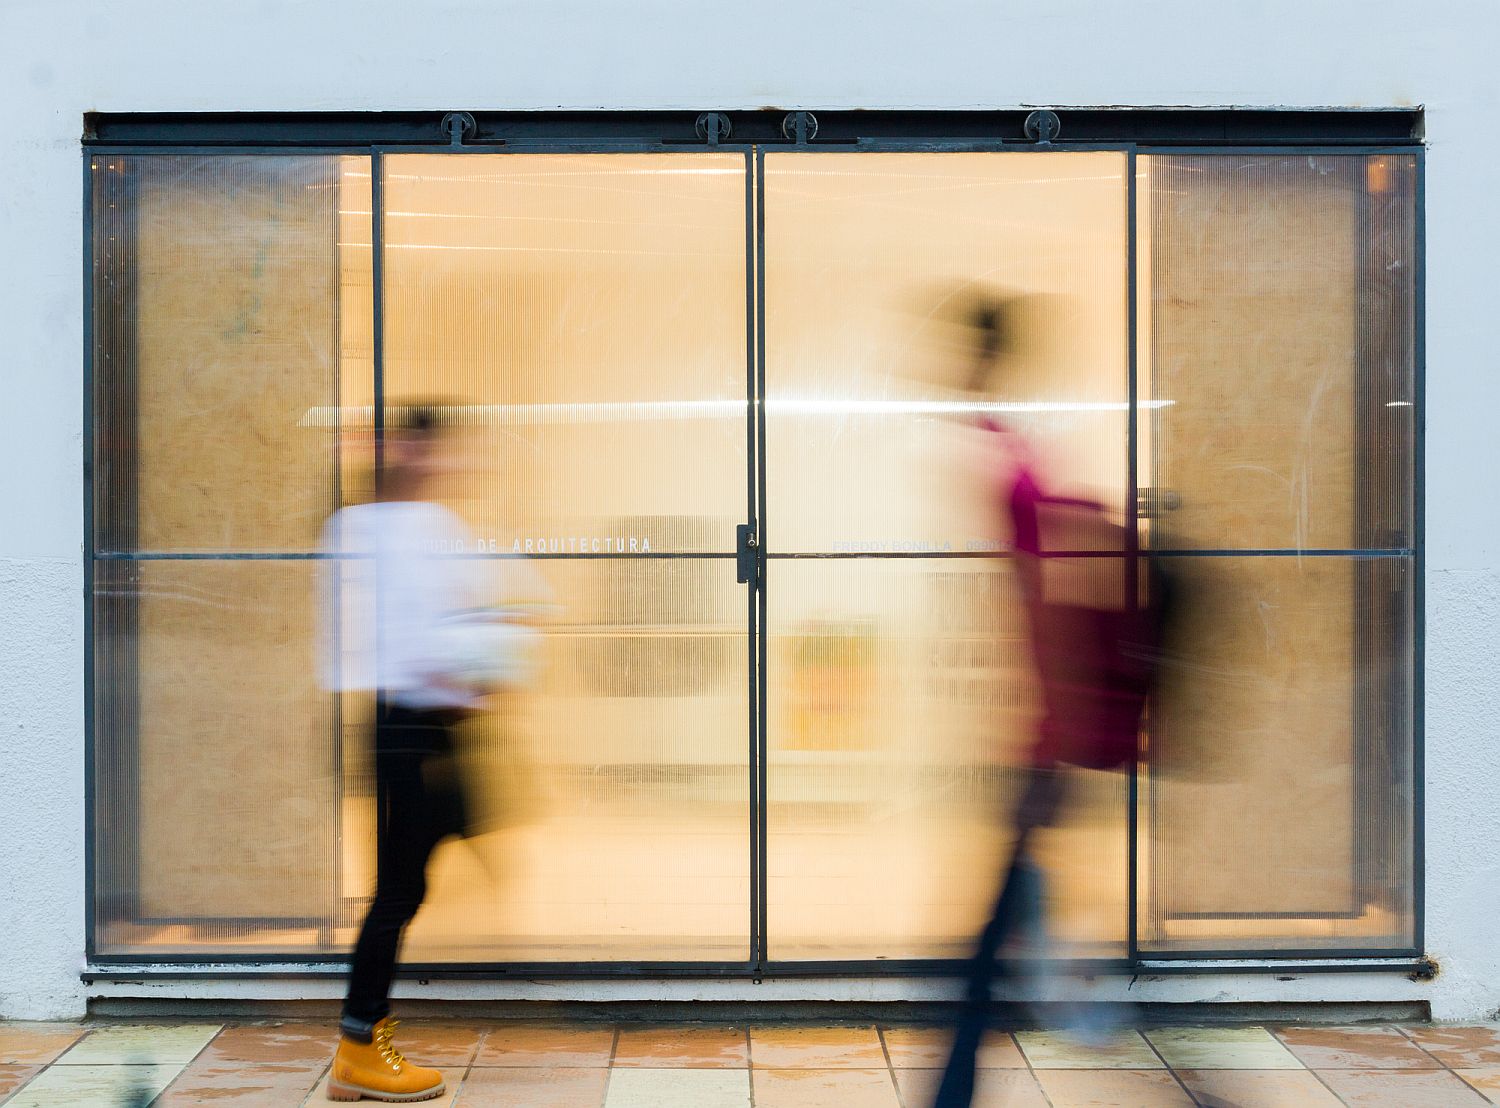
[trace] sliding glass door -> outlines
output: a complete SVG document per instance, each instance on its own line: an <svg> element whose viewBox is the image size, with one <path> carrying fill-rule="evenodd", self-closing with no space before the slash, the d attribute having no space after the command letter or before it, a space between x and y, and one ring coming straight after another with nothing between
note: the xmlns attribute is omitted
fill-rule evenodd
<svg viewBox="0 0 1500 1108"><path fill-rule="evenodd" d="M855 969L963 956L991 901L1009 845L1004 830L1039 702L987 419L1016 432L1054 492L1093 501L1129 540L1098 572L1125 575L1138 556L1163 566L1179 596L1167 682L1148 712L1135 771L1074 771L1069 809L1041 843L1060 954L1102 959L1408 952L1419 945L1413 846L1417 577L1417 173L1414 155L1109 149L828 149L774 148L301 153L102 151L91 157L91 954L99 960L341 960L374 881L368 694L328 692L319 613L347 569L317 543L329 513L370 498L386 425L408 404L437 404L454 426L438 498L462 517L472 537L447 555L481 562L496 592L546 609L542 664L531 688L498 699L463 737L480 834L441 846L404 956L423 965ZM1014 302L1003 378L974 389L976 306Z"/></svg>

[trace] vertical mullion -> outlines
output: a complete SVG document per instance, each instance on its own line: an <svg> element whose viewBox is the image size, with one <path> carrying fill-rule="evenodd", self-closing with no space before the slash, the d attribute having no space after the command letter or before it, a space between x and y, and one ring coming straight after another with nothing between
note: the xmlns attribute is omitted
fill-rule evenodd
<svg viewBox="0 0 1500 1108"><path fill-rule="evenodd" d="M334 448L332 454L331 515L341 509L343 500L342 471L343 450L342 443L342 357L343 248L341 242L342 205L344 197L343 158L332 155L331 161L332 311L332 373L331 384ZM342 886L344 773L343 692L336 690L328 693L331 702L332 760L332 809L330 876L326 946L332 947L332 937L339 923ZM329 621L330 664L341 669L343 664L342 623L342 561L335 560L315 568L327 584L326 592L316 592L327 606L325 616Z"/></svg>
<svg viewBox="0 0 1500 1108"><path fill-rule="evenodd" d="M759 667L757 614L760 590L759 573L749 583L746 593L747 675L747 728L748 732L747 775L749 850L749 927L748 960L758 966L761 961L759 816L763 801L757 779L759 734L761 717L757 693L763 678ZM746 441L746 521L754 534L757 526L757 481L760 465L757 447L757 430L760 414L757 403L758 300L756 286L756 221L755 154L753 148L745 152L745 241Z"/></svg>
<svg viewBox="0 0 1500 1108"><path fill-rule="evenodd" d="M755 956L757 968L762 970L769 958L767 928L768 869L767 728L767 591L769 566L766 524L766 430L765 407L766 382L765 235L765 151L757 146L755 153L755 204L756 386L757 503L758 577L756 593L758 629L756 667L761 677L756 692L757 723L755 772L759 805L755 832L759 866L754 878L758 889L757 919L758 945Z"/></svg>
<svg viewBox="0 0 1500 1108"><path fill-rule="evenodd" d="M371 150L372 333L372 406L372 424L374 444L374 486L378 499L383 479L384 432L383 251L383 157L379 150Z"/></svg>
<svg viewBox="0 0 1500 1108"><path fill-rule="evenodd" d="M384 365L383 192L383 154L372 147L370 159L371 194L372 358L372 426L374 471L373 494L378 501L383 490L385 409ZM373 742L374 728L379 718L381 701L383 602L381 576L381 558L373 557L370 567L370 583L373 593L373 633L371 647L375 694L369 726ZM377 842L383 830L384 814L377 775L368 782L375 800Z"/></svg>
<svg viewBox="0 0 1500 1108"><path fill-rule="evenodd" d="M1413 353L1414 361L1413 466L1414 476L1412 493L1414 564L1412 627L1414 635L1411 723L1412 747L1412 805L1411 809L1413 945L1419 953L1425 951L1425 896L1426 886L1425 841L1425 651L1426 622L1425 603L1425 386L1426 380L1425 149L1415 150L1414 245L1414 286Z"/></svg>
<svg viewBox="0 0 1500 1108"><path fill-rule="evenodd" d="M95 326L94 321L94 253L95 159L86 148L83 155L83 240L82 245L83 289L83 505L84 519L83 612L85 660L83 677L85 718L84 743L85 831L84 853L85 869L85 956L90 962L96 954L95 930L96 926L95 900L97 894L95 838L96 834L95 797L96 793L95 738L94 576L95 572L94 476L96 467L93 392Z"/></svg>
<svg viewBox="0 0 1500 1108"><path fill-rule="evenodd" d="M1126 266L1128 385L1127 445L1126 560L1127 566L1126 597L1127 611L1134 611L1139 603L1140 566L1139 551L1138 394L1137 316L1137 169L1136 152L1133 146L1126 151ZM1139 790L1141 760L1138 753L1130 766L1127 787L1127 955L1132 965L1139 965L1138 908Z"/></svg>

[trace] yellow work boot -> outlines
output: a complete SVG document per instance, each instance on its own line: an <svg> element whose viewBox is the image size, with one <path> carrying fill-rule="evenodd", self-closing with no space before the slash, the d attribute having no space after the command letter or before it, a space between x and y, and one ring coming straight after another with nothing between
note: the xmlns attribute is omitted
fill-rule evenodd
<svg viewBox="0 0 1500 1108"><path fill-rule="evenodd" d="M446 1090L440 1071L410 1064L390 1042L398 1021L387 1017L375 1023L370 1043L362 1042L346 1034L342 1036L331 1068L327 1090L328 1099L334 1101L357 1101L364 1098L388 1102L412 1102L436 1098Z"/></svg>

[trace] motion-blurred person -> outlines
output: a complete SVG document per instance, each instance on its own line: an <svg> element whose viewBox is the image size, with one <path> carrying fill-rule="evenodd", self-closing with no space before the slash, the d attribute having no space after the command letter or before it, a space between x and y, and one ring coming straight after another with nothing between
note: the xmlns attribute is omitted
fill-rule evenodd
<svg viewBox="0 0 1500 1108"><path fill-rule="evenodd" d="M1008 530L1025 613L1027 637L1041 692L1041 715L1023 772L1020 797L1013 814L1013 851L991 918L980 934L968 977L966 1002L936 1101L937 1108L969 1106L974 1090L976 1053L988 1022L992 981L1002 971L995 961L1008 941L1043 926L1043 876L1030 851L1037 831L1054 823L1064 797L1065 766L1125 770L1136 760L1141 714L1152 684L1165 607L1165 582L1144 576L1124 528L1110 520L1104 505L1088 499L1058 495L1047 486L1025 437L994 414L980 420L997 448L992 498L1003 529ZM970 324L975 349L967 389L976 400L1006 389L1006 369L1020 358L1018 315L1041 310L1036 300L985 298L973 309Z"/></svg>
<svg viewBox="0 0 1500 1108"><path fill-rule="evenodd" d="M377 478L375 502L343 508L328 520L324 533L334 625L328 634L329 686L337 690L375 690L377 888L357 939L327 1095L335 1100L415 1101L442 1095L445 1086L439 1071L411 1064L393 1045L389 993L404 929L424 901L428 860L441 839L468 832L466 793L456 754L456 728L480 707L485 688L517 679L526 631L486 606L485 561L462 555L475 546L462 519L431 499L433 479L446 469L440 409L433 405L393 409L384 438L384 464Z"/></svg>

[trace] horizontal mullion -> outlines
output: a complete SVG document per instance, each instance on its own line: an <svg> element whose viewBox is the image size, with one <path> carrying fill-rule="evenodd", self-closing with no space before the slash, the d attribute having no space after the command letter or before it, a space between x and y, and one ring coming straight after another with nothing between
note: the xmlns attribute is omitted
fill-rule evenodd
<svg viewBox="0 0 1500 1108"><path fill-rule="evenodd" d="M516 962L404 963L396 971L397 979L496 980L531 978L616 979L638 977L745 977L775 979L821 977L962 976L968 963L962 959L868 959L749 962L629 962ZM1359 972L1430 973L1432 967L1413 950L1367 951L1330 949L1296 953L1271 950L1172 954L1143 953L1137 961L1121 958L1047 959L1044 964L1056 973L1087 976L1106 974L1199 974ZM347 978L348 954L281 955L239 953L177 956L159 953L95 956L80 974L85 981L216 980L236 978L279 979Z"/></svg>
<svg viewBox="0 0 1500 1108"><path fill-rule="evenodd" d="M1183 558L1194 557L1249 557L1386 558L1411 558L1416 552L1411 548L1371 549L1353 548L1283 549L1271 548L1249 549L1153 549L1141 548L1136 555L1129 551L1065 550L1043 552L1042 558L1093 559L1122 559L1134 556ZM1010 558L1016 556L1015 550L973 551L915 551L891 550L887 551L780 551L767 551L764 556L769 560L835 560L880 559L922 560L931 559L977 559Z"/></svg>
<svg viewBox="0 0 1500 1108"><path fill-rule="evenodd" d="M360 560L372 558L372 554L320 552L147 552L95 551L94 561L309 561ZM518 553L514 552L439 553L433 556L466 560L656 560L690 559L729 560L738 557L734 551L687 552L652 551L599 553L577 552Z"/></svg>
<svg viewBox="0 0 1500 1108"><path fill-rule="evenodd" d="M1244 549L1222 548L1192 549L1182 548L1142 549L1142 555L1165 557L1332 557L1355 558L1410 558L1416 553L1412 547L1395 548L1317 548L1307 549L1285 548L1250 548Z"/></svg>
<svg viewBox="0 0 1500 1108"><path fill-rule="evenodd" d="M1308 948L1285 947L1194 949L1173 950L1143 946L1139 953L1140 962L1161 965L1175 963L1197 963L1219 961L1262 961L1282 963L1293 963L1304 960L1328 959L1351 960L1367 959L1373 960L1419 959L1422 953L1411 947L1366 948L1350 947Z"/></svg>

